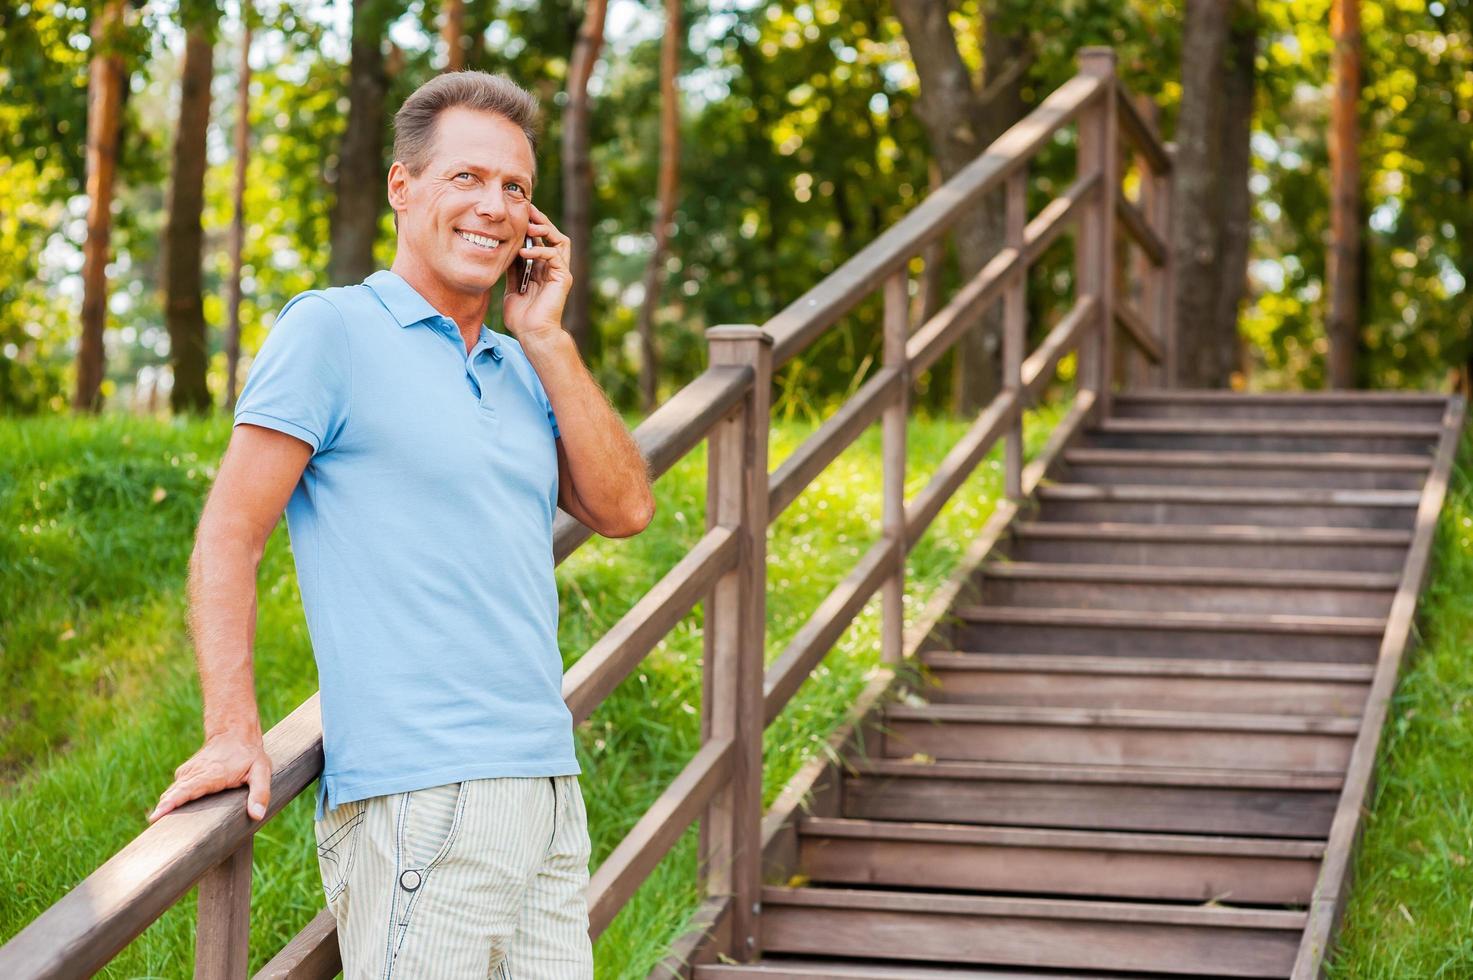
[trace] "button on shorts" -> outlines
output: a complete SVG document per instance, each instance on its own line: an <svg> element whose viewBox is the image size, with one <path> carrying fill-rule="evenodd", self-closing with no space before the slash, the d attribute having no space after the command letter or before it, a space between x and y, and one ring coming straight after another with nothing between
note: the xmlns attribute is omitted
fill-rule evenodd
<svg viewBox="0 0 1473 980"><path fill-rule="evenodd" d="M337 922L344 980L589 980L593 975L586 897L591 844L577 775L477 779L341 804L316 822L317 852L326 902Z"/></svg>

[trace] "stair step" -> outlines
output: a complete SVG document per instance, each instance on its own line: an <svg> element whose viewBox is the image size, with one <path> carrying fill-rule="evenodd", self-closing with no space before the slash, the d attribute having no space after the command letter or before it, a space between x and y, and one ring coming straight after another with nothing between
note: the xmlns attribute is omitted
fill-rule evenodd
<svg viewBox="0 0 1473 980"><path fill-rule="evenodd" d="M1434 394L1397 392L1350 392L1248 393L1198 390L1138 390L1116 394L1112 401L1112 415L1118 418L1252 419L1277 420L1323 420L1341 422L1354 419L1387 422L1438 422L1447 408L1447 396Z"/></svg>
<svg viewBox="0 0 1473 980"><path fill-rule="evenodd" d="M1148 484L1371 489L1420 489L1432 464L1429 455L1324 452L1170 451L1078 448L1063 452L1070 482Z"/></svg>
<svg viewBox="0 0 1473 980"><path fill-rule="evenodd" d="M1325 845L1318 842L1255 838L1055 830L915 822L904 823L833 818L808 818L799 823L800 872L814 883L946 890L1266 904L1306 904L1310 898Z"/></svg>
<svg viewBox="0 0 1473 980"><path fill-rule="evenodd" d="M1359 727L1357 719L1326 716L1243 714L1209 714L1187 711L997 706L958 704L892 705L886 708L883 755L901 759L919 754L937 759L1087 765L1162 766L1202 768L1339 771L1345 768Z"/></svg>
<svg viewBox="0 0 1473 980"><path fill-rule="evenodd" d="M1431 455L1442 430L1439 421L1402 421L1358 420L1177 418L1173 419L1107 418L1086 433L1087 445L1099 448L1145 450L1193 450L1279 452L1353 453Z"/></svg>
<svg viewBox="0 0 1473 980"><path fill-rule="evenodd" d="M1410 531L1325 527L1262 527L1223 525L1150 525L1123 523L1024 522L1014 527L1008 551L1012 560L1053 563L1166 565L1182 567L1231 567L1400 573L1410 542Z"/></svg>
<svg viewBox="0 0 1473 980"><path fill-rule="evenodd" d="M1239 613L1300 613L1308 615L1386 617L1400 578L1392 573L1376 573L1063 563L993 561L982 565L982 601L996 605Z"/></svg>
<svg viewBox="0 0 1473 980"><path fill-rule="evenodd" d="M1200 973L1248 977L1286 977L1290 972L1307 916L1300 912L1104 902L990 897L848 889L767 887L762 890L762 946L775 953L882 958L927 959L1006 966Z"/></svg>
<svg viewBox="0 0 1473 980"><path fill-rule="evenodd" d="M1168 707L1191 711L1280 713L1287 712L1354 717L1361 713L1373 670L1372 666L1293 662L1011 654L929 651L920 656L935 683L920 690L932 703L953 703L1110 708Z"/></svg>
<svg viewBox="0 0 1473 980"><path fill-rule="evenodd" d="M1118 973L1111 974L1003 969L991 969L984 967L957 967L897 962L883 963L845 959L798 959L764 956L760 961L747 964L730 963L699 965L694 970L694 980L827 980L1123 980Z"/></svg>
<svg viewBox="0 0 1473 980"><path fill-rule="evenodd" d="M1026 653L1046 653L1229 659L1284 659L1320 662L1370 663L1378 652L1385 623L1381 618L1312 616L1281 614L1243 614L1036 607L969 606L954 608L953 647L996 647Z"/></svg>
<svg viewBox="0 0 1473 980"><path fill-rule="evenodd" d="M1037 490L1041 520L1068 522L1128 522L1152 524L1237 525L1300 527L1316 525L1333 527L1411 529L1420 499L1418 491L1336 490L1331 489L1142 485L1103 485L1074 483L1042 485Z"/></svg>
<svg viewBox="0 0 1473 980"><path fill-rule="evenodd" d="M1342 773L1328 772L1252 771L1163 767L966 762L925 762L871 758L850 763L842 794L842 816L854 819L920 821L1074 829L1322 839L1327 836L1343 781Z"/></svg>

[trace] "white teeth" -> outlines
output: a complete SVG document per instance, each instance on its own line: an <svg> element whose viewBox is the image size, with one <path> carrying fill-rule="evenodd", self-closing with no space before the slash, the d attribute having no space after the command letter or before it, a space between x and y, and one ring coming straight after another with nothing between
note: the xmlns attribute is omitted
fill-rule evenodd
<svg viewBox="0 0 1473 980"><path fill-rule="evenodd" d="M457 230L457 234L465 240L482 247L493 249L499 244L499 240L485 236L470 232Z"/></svg>

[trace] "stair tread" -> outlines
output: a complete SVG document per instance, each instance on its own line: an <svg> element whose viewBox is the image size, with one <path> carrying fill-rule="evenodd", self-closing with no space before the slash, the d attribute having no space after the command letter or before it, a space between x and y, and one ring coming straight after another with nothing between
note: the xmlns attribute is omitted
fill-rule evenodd
<svg viewBox="0 0 1473 980"><path fill-rule="evenodd" d="M952 612L957 618L972 622L1057 625L1158 630L1187 629L1224 632L1253 632L1291 634L1328 634L1352 636L1380 636L1384 629L1384 618L1319 616L1276 613L1177 612L1070 608L1041 606L1033 607L972 605L956 607Z"/></svg>
<svg viewBox="0 0 1473 980"><path fill-rule="evenodd" d="M920 653L921 660L933 669L964 670L1145 676L1164 676L1369 683L1374 674L1374 665L1302 662L1230 660L1187 660L1171 658L1136 658L934 650Z"/></svg>
<svg viewBox="0 0 1473 980"><path fill-rule="evenodd" d="M1434 422L1355 420L1275 419L1236 419L1207 417L1194 419L1113 417L1102 420L1090 430L1108 433L1216 434L1231 435L1277 435L1300 436L1307 438L1357 436L1408 436L1435 439L1441 434L1441 424Z"/></svg>
<svg viewBox="0 0 1473 980"><path fill-rule="evenodd" d="M1172 450L1093 448L1067 449L1063 455L1067 463L1090 464L1201 467L1265 468L1282 467L1304 469L1333 469L1419 471L1431 469L1432 457L1408 454L1380 453L1207 450Z"/></svg>
<svg viewBox="0 0 1473 980"><path fill-rule="evenodd" d="M1224 788L1312 790L1339 790L1343 783L1343 774L1338 772L1287 770L1244 770L1189 767L1046 763L949 761L920 762L913 759L873 759L848 763L851 773L860 777L937 778L954 780L1079 783L1115 785L1180 786Z"/></svg>
<svg viewBox="0 0 1473 980"><path fill-rule="evenodd" d="M1144 524L1124 522L1047 522L1031 521L1018 524L1012 531L1017 537L1042 538L1191 542L1244 542L1266 544L1321 544L1351 546L1379 545L1410 546L1411 531L1396 529L1369 529L1320 526L1301 527L1207 524Z"/></svg>
<svg viewBox="0 0 1473 980"><path fill-rule="evenodd" d="M831 907L882 911L923 912L935 915L980 915L1015 918L1036 918L1238 928L1302 930L1308 918L1304 912L1135 902L1021 898L965 895L942 893L841 888L765 886L761 891L764 911L783 906Z"/></svg>
<svg viewBox="0 0 1473 980"><path fill-rule="evenodd" d="M1020 580L1067 580L1091 582L1121 582L1175 585L1198 585L1319 589L1394 590L1400 585L1400 577L1390 573L1350 572L1287 569L1249 569L1203 566L1116 565L1112 564L1014 561L987 561L981 567L984 576Z"/></svg>
<svg viewBox="0 0 1473 980"><path fill-rule="evenodd" d="M1358 719L1321 715L1280 715L1112 708L1000 706L944 703L919 705L894 704L886 707L885 716L892 720L1067 726L1072 727L1101 727L1188 731L1302 733L1353 735L1359 731Z"/></svg>
<svg viewBox="0 0 1473 980"><path fill-rule="evenodd" d="M1397 403L1406 404L1447 405L1448 395L1429 392L1377 390L1304 391L1300 392L1243 392L1215 389L1157 389L1141 388L1115 394L1112 400L1117 404L1156 402L1188 402L1277 404L1294 405L1308 403Z"/></svg>
<svg viewBox="0 0 1473 980"><path fill-rule="evenodd" d="M1323 842L1288 839L1161 833L1083 830L875 820L832 817L806 817L799 822L798 830L801 835L840 837L876 840L976 844L1012 847L1028 847L1249 857L1320 858L1326 849Z"/></svg>
<svg viewBox="0 0 1473 980"><path fill-rule="evenodd" d="M1036 494L1044 500L1272 504L1291 506L1361 506L1416 507L1420 500L1420 491L1329 488L1297 488L1128 484L1061 483L1038 486Z"/></svg>
<svg viewBox="0 0 1473 980"><path fill-rule="evenodd" d="M1109 974L1047 971L1042 973L1027 969L993 968L974 966L922 965L855 960L772 957L765 956L757 962L745 964L729 963L695 966L695 980L725 980L729 977L821 978L825 980L1122 980L1118 972Z"/></svg>

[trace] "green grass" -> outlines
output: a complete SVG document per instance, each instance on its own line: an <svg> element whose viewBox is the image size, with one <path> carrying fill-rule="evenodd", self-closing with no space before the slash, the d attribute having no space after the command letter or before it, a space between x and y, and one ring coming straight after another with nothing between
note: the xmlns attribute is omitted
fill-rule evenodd
<svg viewBox="0 0 1473 980"><path fill-rule="evenodd" d="M185 622L184 584L193 530L229 431L225 420L168 423L109 417L101 419L42 418L0 423L0 652L7 697L0 732L0 938L6 940L145 828L145 814L200 739L200 703ZM699 608L670 634L577 732L596 866L696 751L699 727L701 619ZM878 535L880 504L879 432L872 428L775 523L769 540L768 653L771 659ZM560 567L561 646L570 662L629 608L700 536L704 527L704 454L697 451L659 481L657 520L644 534L625 542L592 541ZM842 719L878 661L878 600L870 604L765 735L765 797L769 802ZM322 902L313 849L310 789L257 834L252 894L251 969L256 970L315 914ZM264 724L272 725L313 692L317 680L283 526L268 544L258 576L257 689ZM687 834L601 938L595 949L599 978L642 978L684 928L696 903L694 833ZM950 503L908 559L907 619L913 621L990 514L1001 486L998 453L993 453ZM193 895L162 917L101 974L110 977L185 977L192 971ZM966 426L951 420L915 420L910 428L908 493L918 491ZM772 430L774 463L796 447L813 426L783 422ZM1028 420L1029 451L1039 447L1056 413Z"/></svg>
<svg viewBox="0 0 1473 980"><path fill-rule="evenodd" d="M1332 977L1373 980L1473 977L1473 750L1473 563L1473 434L1465 434L1437 532L1433 570L1419 609L1417 629L1383 733L1377 768L1377 782L1364 823L1364 835L1353 868L1353 883L1338 950L1328 971Z"/></svg>

